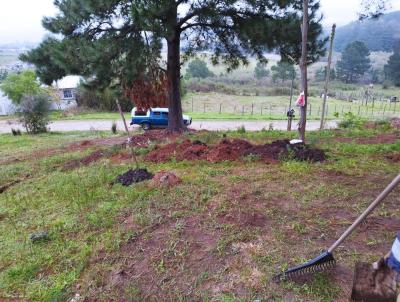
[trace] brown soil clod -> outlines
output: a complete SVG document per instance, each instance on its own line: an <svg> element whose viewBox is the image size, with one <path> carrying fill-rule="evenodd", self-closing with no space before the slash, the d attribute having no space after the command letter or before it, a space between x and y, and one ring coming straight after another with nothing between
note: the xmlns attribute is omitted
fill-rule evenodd
<svg viewBox="0 0 400 302"><path fill-rule="evenodd" d="M163 171L161 171L156 174L155 175L152 181L153 186L156 187L171 187L175 186L180 183L181 183L181 179L175 174L171 172Z"/></svg>
<svg viewBox="0 0 400 302"><path fill-rule="evenodd" d="M396 302L396 274L381 261L378 269L374 269L372 265L367 263L357 263L356 265L353 284L352 296L351 297L353 301L372 302Z"/></svg>
<svg viewBox="0 0 400 302"><path fill-rule="evenodd" d="M115 181L114 184L119 183L123 185L124 186L129 186L133 184L134 183L136 183L151 179L155 176L146 170L148 169L130 169L130 170L123 174L118 176Z"/></svg>

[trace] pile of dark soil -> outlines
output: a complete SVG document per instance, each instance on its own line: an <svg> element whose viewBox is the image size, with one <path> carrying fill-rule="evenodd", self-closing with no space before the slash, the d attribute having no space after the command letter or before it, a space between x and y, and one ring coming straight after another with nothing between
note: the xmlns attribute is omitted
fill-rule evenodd
<svg viewBox="0 0 400 302"><path fill-rule="evenodd" d="M124 186L130 186L131 184L140 182L151 179L153 178L153 174L152 174L145 169L130 169L130 170L123 174L118 176L115 181L114 184L119 183L123 185Z"/></svg>
<svg viewBox="0 0 400 302"><path fill-rule="evenodd" d="M320 162L327 159L323 150L311 148L304 144L291 145L289 140L278 140L269 144L261 145L253 145L248 141L240 139L224 139L218 144L213 146L209 146L199 141L194 141L186 140L180 144L176 142L162 146L158 146L151 152L145 156L145 160L159 163L168 161L174 158L179 161L186 160L206 160L211 162L230 161L240 160L244 156L254 155L259 157L262 162L269 163L273 163L285 159L294 159L304 161Z"/></svg>

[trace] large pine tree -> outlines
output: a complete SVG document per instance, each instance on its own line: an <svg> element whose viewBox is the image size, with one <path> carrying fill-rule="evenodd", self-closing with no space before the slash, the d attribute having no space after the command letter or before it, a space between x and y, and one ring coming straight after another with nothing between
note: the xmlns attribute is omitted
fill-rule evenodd
<svg viewBox="0 0 400 302"><path fill-rule="evenodd" d="M99 86L116 85L127 85L136 79L150 74L159 69L166 69L169 94L169 129L173 131L183 130L181 98L179 89L181 75L180 70L182 62L181 52L184 51L184 59L197 52L207 50L211 51L213 63L226 63L230 69L238 67L242 63L247 63L247 55L256 56L261 62L266 61L262 53L267 49L280 51L282 55L298 60L300 56L300 27L302 0L267 0L261 1L204 0L200 1L176 0L54 0L59 12L56 17L44 19L43 24L46 29L57 36L46 40L37 48L21 58L27 61L34 63L41 79L48 83L67 74L78 74L88 77ZM310 61L315 60L324 50L325 39L320 40L321 28L318 16L319 0L313 0L310 6L311 17L310 24ZM161 54L163 43L166 43L167 55L166 64L162 62Z"/></svg>
<svg viewBox="0 0 400 302"><path fill-rule="evenodd" d="M337 77L346 83L355 83L359 78L363 76L365 72L371 68L370 53L369 49L367 47L363 42L356 41L347 45L342 54L341 59L337 63Z"/></svg>

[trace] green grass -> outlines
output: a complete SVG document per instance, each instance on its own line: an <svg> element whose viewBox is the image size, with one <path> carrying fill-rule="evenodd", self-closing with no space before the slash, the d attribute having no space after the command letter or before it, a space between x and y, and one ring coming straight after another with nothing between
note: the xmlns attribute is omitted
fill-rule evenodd
<svg viewBox="0 0 400 302"><path fill-rule="evenodd" d="M38 158L32 155L39 150L65 148L72 142L107 136L107 133L60 133L14 137L10 135L0 135L0 156L3 160L18 157L23 160L1 165L0 186L29 173L30 177L11 187L0 196L0 299L17 297L27 301L66 301L78 292L83 297L105 301L114 299L146 300L152 293L161 300L246 301L264 300L285 301L288 294L297 301L343 301L342 285L330 274L319 274L309 283L288 283L279 287L270 283L269 279L276 271L307 259L326 246L349 224L344 217L334 214L340 211L356 216L398 171L398 165L387 160L384 155L400 151L399 141L392 144L359 145L336 140L345 137L369 137L399 131L381 129L355 129L309 133L307 138L314 145L327 151L329 158L325 164L289 161L273 165L261 164L257 158L247 157L239 162L210 163L203 161L182 162L172 161L160 164L146 163L147 168L154 173L162 170L173 171L182 178L182 183L172 188L155 188L146 182L129 187L110 184L117 176L132 167L129 162L112 162L107 158L72 171L65 171L60 168L67 161L85 156L100 146L93 146L84 151L65 152ZM351 270L356 261L371 261L380 257L389 247L397 230L374 229L366 242L360 240L363 234L357 233L345 243L346 249L337 252L339 262ZM295 135L277 131L244 132L229 131L225 133L228 138L243 138L259 144ZM384 220L400 215L395 191L374 215L382 215ZM200 132L186 137L212 144L222 140L222 133ZM48 231L51 240L34 244L29 241L29 234ZM116 287L112 280L120 270L125 272L128 282ZM265 218L259 226L250 223L254 213ZM112 147L101 146L112 154L117 151ZM163 285L154 288L153 283Z"/></svg>

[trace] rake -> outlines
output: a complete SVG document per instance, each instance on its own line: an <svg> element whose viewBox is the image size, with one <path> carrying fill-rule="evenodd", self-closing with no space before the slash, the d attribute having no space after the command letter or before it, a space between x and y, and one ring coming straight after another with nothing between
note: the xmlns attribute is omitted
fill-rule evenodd
<svg viewBox="0 0 400 302"><path fill-rule="evenodd" d="M337 248L356 228L387 196L400 182L400 173L394 179L380 194L370 205L354 222L341 236L329 249L323 252L319 255L313 259L301 265L290 268L281 273L274 276L272 280L275 282L279 282L292 279L299 276L310 274L317 272L326 270L335 267L336 261L333 256L333 253Z"/></svg>

